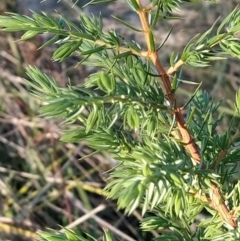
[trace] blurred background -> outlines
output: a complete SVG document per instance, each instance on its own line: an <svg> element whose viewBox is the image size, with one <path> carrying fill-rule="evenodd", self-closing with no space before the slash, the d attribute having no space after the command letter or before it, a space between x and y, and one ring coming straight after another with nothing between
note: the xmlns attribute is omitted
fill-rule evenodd
<svg viewBox="0 0 240 241"><path fill-rule="evenodd" d="M37 236L35 231L49 228L61 230L61 226L73 228L77 232L88 232L99 240L102 234L102 228L107 228L115 235L124 240L142 240L157 236L155 232L146 234L139 229L140 213L136 211L129 217L125 217L122 211L116 211L116 203L105 199L105 194L102 190L105 186L107 174L105 172L113 166L114 162L107 153L96 154L83 142L76 145L63 143L59 140L64 125L60 126L61 120L47 120L38 115L38 110L42 103L30 94L29 87L24 80L25 76L25 67L29 65L36 65L46 73L53 75L61 86L66 86L69 77L72 83L79 84L94 70L81 66L75 67L81 57L73 56L63 63L52 62L51 56L54 51L54 45L38 51L38 49L50 36L44 35L25 42L15 41L22 35L18 33L6 33L0 32L0 38L0 240L34 240ZM165 67L169 67L169 57L172 52L178 53L193 36L207 30L219 16L221 20L237 6L238 0L231 0L216 4L184 4L181 12L175 12L183 20L165 21L155 29L156 40L160 43L165 37L173 24L173 31L159 55ZM233 115L233 102L240 83L240 62L236 59L231 59L227 61L216 62L211 68L195 69L188 67L184 67L183 78L199 83L203 80L203 87L216 100L224 98L224 104L220 111L225 113L226 117L219 131L227 130L229 118ZM39 0L0 0L0 14L7 12L14 12L31 15L30 9L37 12L44 11L57 16L57 11L72 21L77 22L82 11L82 7L87 1L81 1L72 8L73 3L69 0L63 0L59 3L55 0L49 0L43 3ZM129 21L132 25L139 26L138 17L130 11L123 0L119 0L115 4L92 5L83 10L89 14L102 12L106 31L111 28L116 29L127 39L135 39L144 45L144 39L117 23L110 15L114 15ZM196 87L195 85L182 85L178 96L183 104Z"/></svg>

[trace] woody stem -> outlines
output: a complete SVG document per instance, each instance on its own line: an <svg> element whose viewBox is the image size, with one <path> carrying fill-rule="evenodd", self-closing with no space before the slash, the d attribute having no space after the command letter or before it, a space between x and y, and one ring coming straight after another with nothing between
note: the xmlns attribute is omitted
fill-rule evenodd
<svg viewBox="0 0 240 241"><path fill-rule="evenodd" d="M148 10L143 8L141 4L140 0L136 0L140 6L140 10L137 12L139 16L141 23L148 51L148 57L151 61L153 65L156 69L160 77L165 89L165 93L168 100L173 107L174 105L174 110L176 117L176 123L178 128L179 134L179 138L184 145L184 147L191 156L193 160L196 164L200 164L201 160L201 156L198 148L189 131L187 127L182 113L180 107L178 107L175 97L175 93L172 91L170 78L167 72L163 67L160 61L158 54L156 50L152 50L153 48L152 44L150 39L151 29L148 22ZM236 222L234 218L231 214L225 203L221 193L219 189L214 182L212 183L211 194L211 199L209 202L209 206L216 210L219 214L222 219L233 227L235 228L237 226Z"/></svg>

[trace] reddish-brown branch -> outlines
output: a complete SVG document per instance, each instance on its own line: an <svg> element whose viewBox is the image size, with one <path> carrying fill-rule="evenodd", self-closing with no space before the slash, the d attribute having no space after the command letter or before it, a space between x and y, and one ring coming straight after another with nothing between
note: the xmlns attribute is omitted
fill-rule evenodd
<svg viewBox="0 0 240 241"><path fill-rule="evenodd" d="M222 219L223 220L236 229L237 225L235 218L231 213L227 207L225 203L224 199L223 199L219 189L216 184L212 183L212 196L210 206L217 211Z"/></svg>
<svg viewBox="0 0 240 241"><path fill-rule="evenodd" d="M221 151L216 159L215 166L214 164L214 169L212 170L216 170L222 160L228 153L228 149L225 149Z"/></svg>
<svg viewBox="0 0 240 241"><path fill-rule="evenodd" d="M142 8L140 0L136 0L141 8L138 12L147 46L148 50L148 57L152 62L158 73L161 78L163 84L165 89L165 93L170 103L175 109L176 121L179 133L179 138L184 145L185 149L191 156L193 160L196 164L199 164L201 160L201 156L199 150L188 129L187 129L185 121L182 113L176 102L175 95L173 91L172 93L171 86L171 82L168 74L162 65L159 59L157 51L151 51L151 47L149 39L149 31L151 31L148 21L146 9ZM219 189L215 183L212 183L211 198L208 203L210 207L211 207L217 211L222 219L223 220L236 229L237 225L234 216L230 212L225 203L221 193Z"/></svg>

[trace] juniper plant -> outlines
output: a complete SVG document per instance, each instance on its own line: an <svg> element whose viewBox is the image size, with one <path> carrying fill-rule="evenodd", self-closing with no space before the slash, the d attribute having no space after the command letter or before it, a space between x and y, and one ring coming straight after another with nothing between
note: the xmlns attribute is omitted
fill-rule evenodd
<svg viewBox="0 0 240 241"><path fill-rule="evenodd" d="M239 140L240 136L239 125L233 125L240 111L240 91L236 94L235 113L225 133L218 133L217 128L223 119L223 115L216 115L221 102L214 102L212 98L198 87L184 106L180 106L176 96L181 80L180 74L184 65L199 68L211 66L213 62L233 57L240 58L240 41L236 34L240 32L240 11L237 6L217 27L216 23L204 33L194 36L187 44L180 54L171 53L169 70L163 67L159 57L167 38L157 47L153 31L160 21L175 17L173 10L180 9L183 2L202 2L204 1L164 0L150 0L148 5L143 5L140 0L125 0L127 4L134 14L138 15L141 25L139 29L116 17L116 20L133 31L139 32L145 38L145 45L132 41L128 41L114 30L103 31L103 22L101 16L89 16L83 13L76 25L63 16L54 17L44 12L40 13L33 12L31 17L13 13L0 17L0 29L7 32L24 31L21 40L26 40L43 33L50 33L54 36L47 42L41 48L54 43L57 47L52 57L53 61L63 61L73 54L79 55L83 59L79 63L87 66L96 67L96 71L88 76L84 84L61 88L54 79L32 66L27 69L28 83L32 86L34 94L45 102L40 113L49 118L62 118L69 126L61 140L67 142L78 142L84 139L92 149L108 151L120 164L110 172L110 182L106 188L109 198L117 199L118 207L125 210L126 214L130 214L137 208L142 209L142 216L148 211L149 215L141 222L141 228L147 231L156 230L159 234L158 240L240 240L240 230L238 222L240 201L240 182L232 180L240 158ZM70 229L63 233L54 232L48 233L40 232L41 241L66 240L95 240L90 235L88 239L77 235ZM204 208L212 217L204 219L193 231L189 228ZM91 0L88 4L112 3L117 0ZM114 240L107 231L103 240ZM183 110L188 114L183 116Z"/></svg>

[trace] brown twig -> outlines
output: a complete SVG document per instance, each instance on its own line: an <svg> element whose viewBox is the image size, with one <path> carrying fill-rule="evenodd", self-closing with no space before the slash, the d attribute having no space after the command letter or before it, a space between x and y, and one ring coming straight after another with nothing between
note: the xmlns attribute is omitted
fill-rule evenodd
<svg viewBox="0 0 240 241"><path fill-rule="evenodd" d="M214 164L214 169L212 170L216 170L222 160L228 153L228 149L223 149L225 150L221 150L220 153L219 153L217 158L216 159L215 166Z"/></svg>
<svg viewBox="0 0 240 241"><path fill-rule="evenodd" d="M148 52L148 57L156 69L161 79L165 89L165 93L170 103L174 107L176 118L176 123L178 128L179 134L179 138L184 145L184 147L191 156L193 160L196 164L200 164L201 156L199 150L188 129L187 129L185 121L182 113L176 102L175 95L171 90L171 82L168 74L175 70L173 70L166 72L161 63L159 59L158 54L156 50L152 50L152 47L150 42L149 35L151 29L148 22L147 14L148 10L142 6L141 1L137 0L137 1L141 9L137 12L139 16L143 30L143 33L146 41ZM233 227L236 228L237 225L234 216L230 212L224 201L224 199L219 189L216 184L212 182L211 198L208 202L210 207L211 207L217 211L222 219L223 220Z"/></svg>

